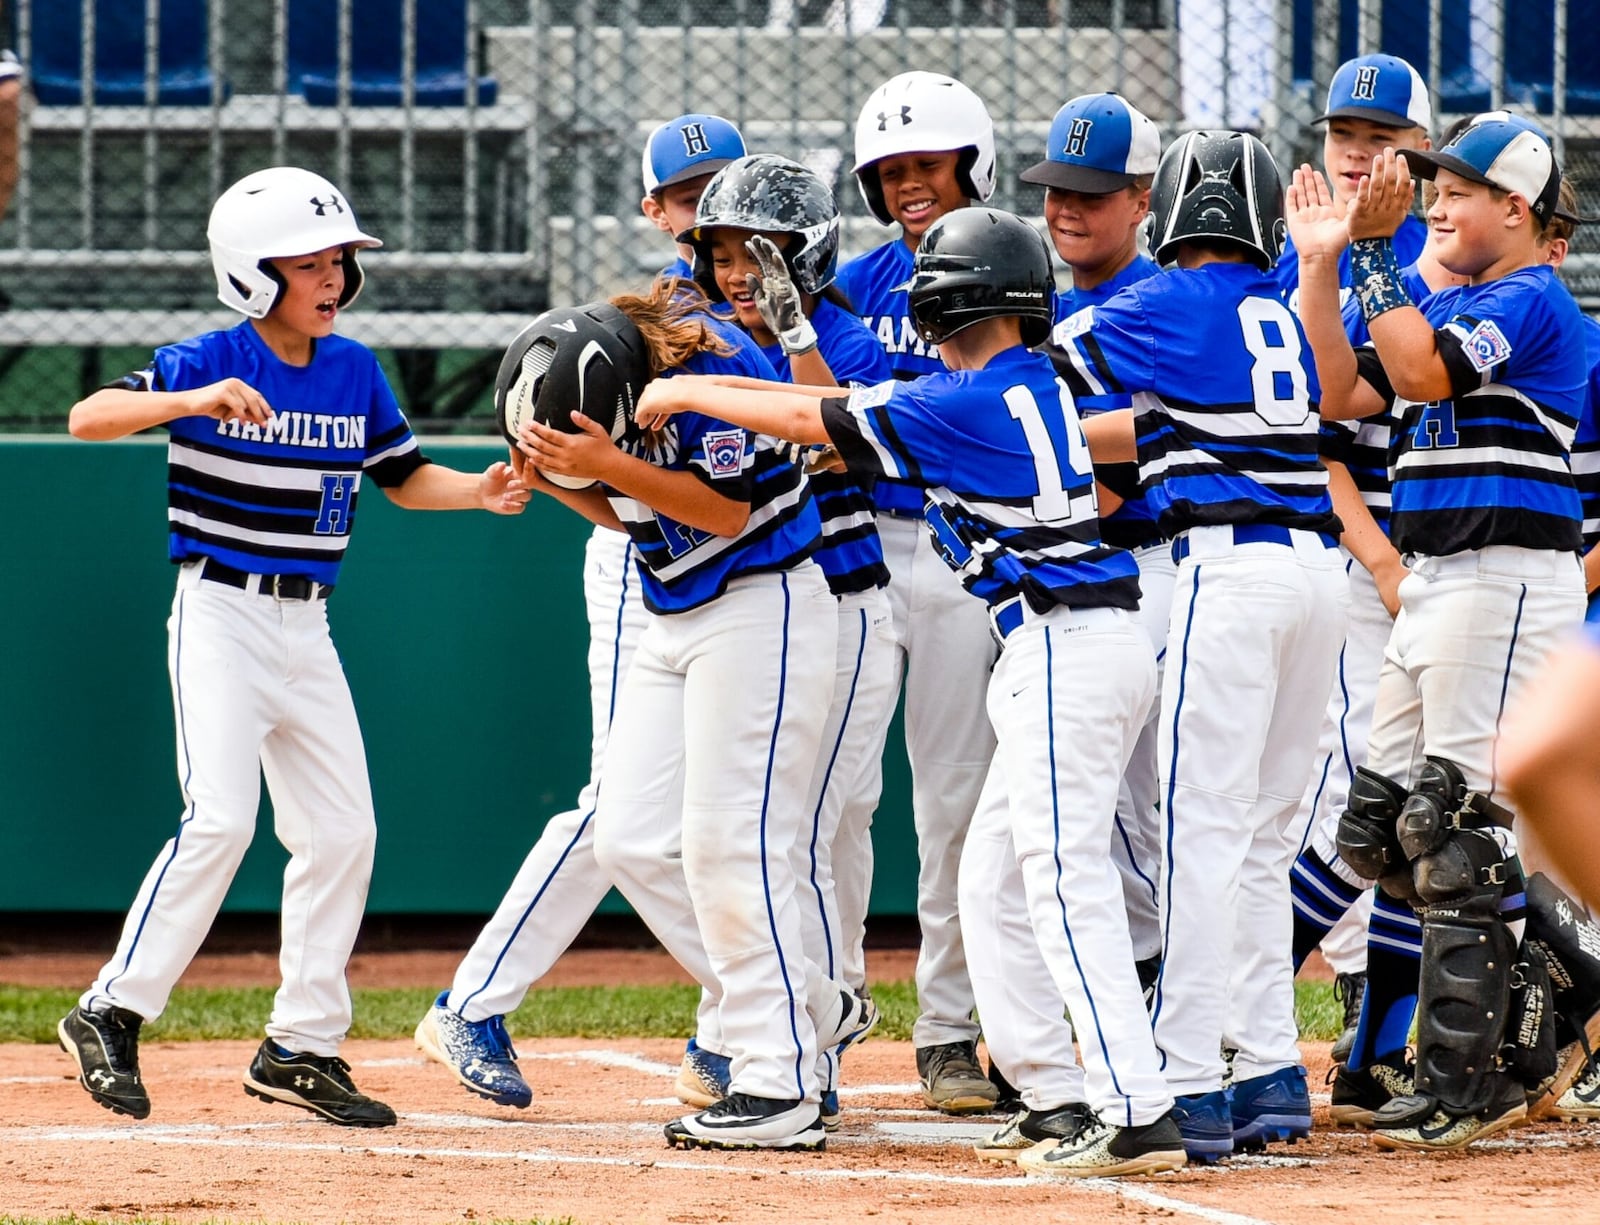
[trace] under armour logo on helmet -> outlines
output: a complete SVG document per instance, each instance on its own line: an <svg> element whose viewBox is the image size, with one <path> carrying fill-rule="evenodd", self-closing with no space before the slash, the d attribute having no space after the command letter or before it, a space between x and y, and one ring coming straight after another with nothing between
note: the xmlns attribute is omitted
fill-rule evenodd
<svg viewBox="0 0 1600 1225"><path fill-rule="evenodd" d="M877 114L879 132L886 131L890 118L897 118L902 126L911 123L911 108L907 105L902 105L899 109L898 116L891 112L882 111Z"/></svg>
<svg viewBox="0 0 1600 1225"><path fill-rule="evenodd" d="M705 156L711 152L711 147L705 133L703 123L691 123L679 129L685 145L686 156L693 158Z"/></svg>
<svg viewBox="0 0 1600 1225"><path fill-rule="evenodd" d="M1065 156L1082 158L1087 155L1087 144L1094 121L1084 118L1073 118L1065 141L1064 152Z"/></svg>
<svg viewBox="0 0 1600 1225"><path fill-rule="evenodd" d="M313 197L308 201L315 207L316 215L325 217L329 209L341 214L345 211L339 196L335 195L325 200Z"/></svg>
<svg viewBox="0 0 1600 1225"><path fill-rule="evenodd" d="M1379 69L1375 66L1368 65L1359 67L1356 72L1355 80L1352 89L1352 100L1370 101L1375 100L1377 83L1379 76Z"/></svg>

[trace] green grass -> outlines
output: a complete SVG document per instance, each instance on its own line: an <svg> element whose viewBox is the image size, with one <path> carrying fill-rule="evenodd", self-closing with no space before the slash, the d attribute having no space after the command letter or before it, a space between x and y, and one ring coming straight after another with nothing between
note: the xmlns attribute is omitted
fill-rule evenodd
<svg viewBox="0 0 1600 1225"><path fill-rule="evenodd" d="M698 989L690 986L638 987L539 988L507 1021L514 1036L527 1039L566 1037L609 1039L640 1037L688 1037L692 1032ZM257 1039L272 1006L273 988L179 988L174 992L166 1012L142 1032L147 1040ZM0 1042L55 1043L57 1022L75 1003L78 992L64 989L23 987L0 984ZM352 1038L408 1038L436 993L422 988L354 991L355 1017ZM1297 1015L1303 1038L1330 1040L1342 1029L1342 1012L1329 983L1296 983ZM873 984L873 997L884 1016L875 1035L898 1040L909 1040L916 1015L914 985L908 981ZM0 1225L14 1225L9 1218L0 1217Z"/></svg>

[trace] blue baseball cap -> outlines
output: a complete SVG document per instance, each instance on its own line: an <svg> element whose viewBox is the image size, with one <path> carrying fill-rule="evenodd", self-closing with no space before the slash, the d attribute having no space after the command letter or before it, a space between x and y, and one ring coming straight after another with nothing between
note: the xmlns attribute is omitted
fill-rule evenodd
<svg viewBox="0 0 1600 1225"><path fill-rule="evenodd" d="M1100 93L1075 97L1060 108L1053 119L1047 139L1046 159L1021 172L1021 182L1088 194L1105 194L1128 187L1137 177L1154 174L1160 160L1160 139L1154 123L1116 93Z"/></svg>
<svg viewBox="0 0 1600 1225"><path fill-rule="evenodd" d="M1399 151L1415 174L1424 179L1433 179L1438 169L1448 170L1466 180L1523 196L1542 228L1556 212L1561 176L1549 144L1531 126L1507 119L1491 119L1473 124L1442 149L1435 151L1407 149Z"/></svg>
<svg viewBox="0 0 1600 1225"><path fill-rule="evenodd" d="M1433 121L1427 86L1414 67L1399 57L1382 54L1371 54L1347 61L1337 70L1329 89L1326 111L1312 122L1321 122L1335 118L1355 118L1397 128L1417 127L1427 130Z"/></svg>
<svg viewBox="0 0 1600 1225"><path fill-rule="evenodd" d="M688 179L713 174L735 160L746 155L745 143L736 126L728 120L716 115L693 113L680 116L658 126L647 140L642 159L642 177L646 193L651 194Z"/></svg>

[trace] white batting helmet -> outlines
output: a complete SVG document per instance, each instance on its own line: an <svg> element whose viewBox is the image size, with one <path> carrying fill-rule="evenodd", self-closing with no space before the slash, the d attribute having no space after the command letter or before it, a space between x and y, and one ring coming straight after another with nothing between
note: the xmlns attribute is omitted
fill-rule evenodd
<svg viewBox="0 0 1600 1225"><path fill-rule="evenodd" d="M264 318L276 301L282 284L264 264L265 260L310 254L336 246L345 248L345 285L338 306L347 307L359 293L365 278L354 255L357 249L381 247L383 242L361 231L348 200L324 177L297 167L275 167L251 173L228 188L212 207L207 233L221 303L252 318Z"/></svg>
<svg viewBox="0 0 1600 1225"><path fill-rule="evenodd" d="M856 122L854 170L862 195L872 213L885 225L893 221L885 207L876 163L885 158L908 153L962 151L957 169L958 181L970 199L987 202L995 187L996 161L994 129L990 115L979 96L957 80L938 73L915 71L898 75L872 91Z"/></svg>

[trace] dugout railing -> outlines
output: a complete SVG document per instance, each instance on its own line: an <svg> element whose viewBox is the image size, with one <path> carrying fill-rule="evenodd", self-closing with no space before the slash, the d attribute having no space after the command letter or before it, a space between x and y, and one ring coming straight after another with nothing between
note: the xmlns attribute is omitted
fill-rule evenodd
<svg viewBox="0 0 1600 1225"><path fill-rule="evenodd" d="M1067 96L1109 87L1123 92L1172 136L1192 125L1228 123L1258 130L1284 165L1318 153L1313 118L1340 59L1380 46L1411 57L1431 85L1441 128L1457 110L1509 104L1534 114L1550 133L1591 212L1600 212L1600 0L526 0L12 0L8 34L30 75L19 135L19 184L0 229L0 284L13 303L0 317L0 426L58 429L61 411L101 369L93 350L138 350L229 317L215 305L202 241L208 204L229 181L258 166L291 161L316 167L346 187L367 227L384 238L362 306L341 324L406 367L427 408L482 416L486 361L470 361L478 389L435 398L424 381L449 351L492 351L545 302L588 299L640 280L669 256L663 239L640 218L638 151L654 123L687 109L715 110L739 122L751 146L802 158L835 184L845 216L845 251L862 251L886 235L865 213L850 174L854 113L875 83L913 66L947 71L973 84L995 115L1000 169L996 202L1032 216L1039 201L1015 174L1040 155L1051 114ZM1587 307L1600 306L1600 243L1581 230L1565 275Z"/></svg>

